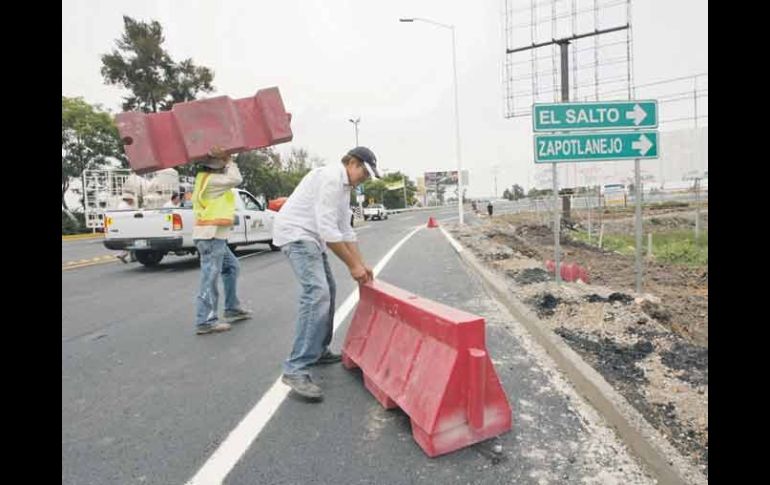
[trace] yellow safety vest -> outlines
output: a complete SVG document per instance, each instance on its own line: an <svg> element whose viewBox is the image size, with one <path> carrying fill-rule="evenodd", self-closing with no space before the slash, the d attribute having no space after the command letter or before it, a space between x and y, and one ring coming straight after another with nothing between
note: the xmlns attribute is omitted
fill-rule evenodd
<svg viewBox="0 0 770 485"><path fill-rule="evenodd" d="M196 177L192 199L193 199L193 208L196 219L196 225L203 226L233 226L235 210L235 194L230 190L226 191L222 196L215 198L204 198L203 194L207 186L211 173L205 172L197 173Z"/></svg>

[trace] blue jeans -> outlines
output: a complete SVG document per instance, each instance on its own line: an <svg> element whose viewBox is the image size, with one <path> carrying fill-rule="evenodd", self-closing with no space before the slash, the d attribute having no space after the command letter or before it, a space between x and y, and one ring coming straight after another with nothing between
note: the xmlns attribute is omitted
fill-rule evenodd
<svg viewBox="0 0 770 485"><path fill-rule="evenodd" d="M240 303L237 297L237 279L240 269L239 261L227 246L227 241L223 239L199 239L194 241L200 256L201 277L200 282L200 288L196 300L196 326L214 325L218 320L218 281L220 274L223 282L225 297L225 312L240 310Z"/></svg>
<svg viewBox="0 0 770 485"><path fill-rule="evenodd" d="M332 341L336 291L336 286L329 263L327 254L314 242L299 240L282 246L282 251L288 258L293 270L299 281L301 288L295 338L290 356L284 363L284 373L290 375L309 374L308 367L316 362Z"/></svg>

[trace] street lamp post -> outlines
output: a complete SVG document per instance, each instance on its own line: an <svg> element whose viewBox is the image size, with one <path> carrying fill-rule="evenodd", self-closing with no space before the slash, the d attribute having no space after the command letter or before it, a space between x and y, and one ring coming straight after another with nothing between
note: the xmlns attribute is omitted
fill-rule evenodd
<svg viewBox="0 0 770 485"><path fill-rule="evenodd" d="M348 121L354 124L355 130L355 134L356 142L355 146L357 147L359 146L358 125L361 119L360 117L353 119L351 117ZM363 188L361 184L357 189L357 196L360 214L360 218L363 219L363 210L362 201L359 196L363 194Z"/></svg>
<svg viewBox="0 0 770 485"><path fill-rule="evenodd" d="M398 20L401 22L412 22L419 21L449 29L452 35L452 52L453 70L454 92L455 116L455 133L458 181L458 206L459 224L464 225L463 209L462 168L460 142L459 115L458 88L456 62L455 29L455 25L448 25L423 18L413 17L415 18L402 18Z"/></svg>
<svg viewBox="0 0 770 485"><path fill-rule="evenodd" d="M407 199L406 182L405 177L402 173L402 184L404 199L404 209L407 209L408 205L407 203Z"/></svg>
<svg viewBox="0 0 770 485"><path fill-rule="evenodd" d="M356 146L359 146L358 127L358 125L360 121L360 116L359 118L353 119L352 118L348 120L350 122L354 124L355 130Z"/></svg>

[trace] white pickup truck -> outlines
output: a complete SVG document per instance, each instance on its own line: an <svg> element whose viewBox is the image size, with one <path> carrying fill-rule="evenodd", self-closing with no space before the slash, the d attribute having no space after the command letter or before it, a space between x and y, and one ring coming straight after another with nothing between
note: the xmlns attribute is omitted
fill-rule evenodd
<svg viewBox="0 0 770 485"><path fill-rule="evenodd" d="M192 237L195 218L192 208L187 201L187 206L172 208L125 210L109 210L104 213L105 229L104 247L113 250L133 250L139 263L147 266L153 266L158 264L166 254L171 253L178 255L197 253ZM276 212L263 207L258 200L247 191L239 189L232 189L236 194L236 208L233 227L227 244L232 250L237 246L259 243L269 244L272 250L279 250L272 242L273 223Z"/></svg>
<svg viewBox="0 0 770 485"><path fill-rule="evenodd" d="M375 218L379 220L387 219L388 217L387 212L385 208L382 204L371 204L363 210L364 219L366 220L370 219L374 220Z"/></svg>

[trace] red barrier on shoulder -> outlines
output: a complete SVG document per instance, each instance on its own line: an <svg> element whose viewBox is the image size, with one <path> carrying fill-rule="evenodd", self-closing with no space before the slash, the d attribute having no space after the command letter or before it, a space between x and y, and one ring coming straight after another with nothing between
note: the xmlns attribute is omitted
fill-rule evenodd
<svg viewBox="0 0 770 485"><path fill-rule="evenodd" d="M577 280L581 280L586 283L589 283L589 277L586 269L576 263L560 263L560 273L562 281L572 282ZM546 260L545 262L546 270L551 273L555 273L555 264L553 260Z"/></svg>
<svg viewBox="0 0 770 485"><path fill-rule="evenodd" d="M364 384L385 408L400 407L411 419L413 437L428 456L432 457L447 453L493 437L510 430L512 425L511 408L486 350L483 318L420 297L379 280L359 287L360 300L348 330L342 352L344 366L349 369L359 367L363 372Z"/></svg>

